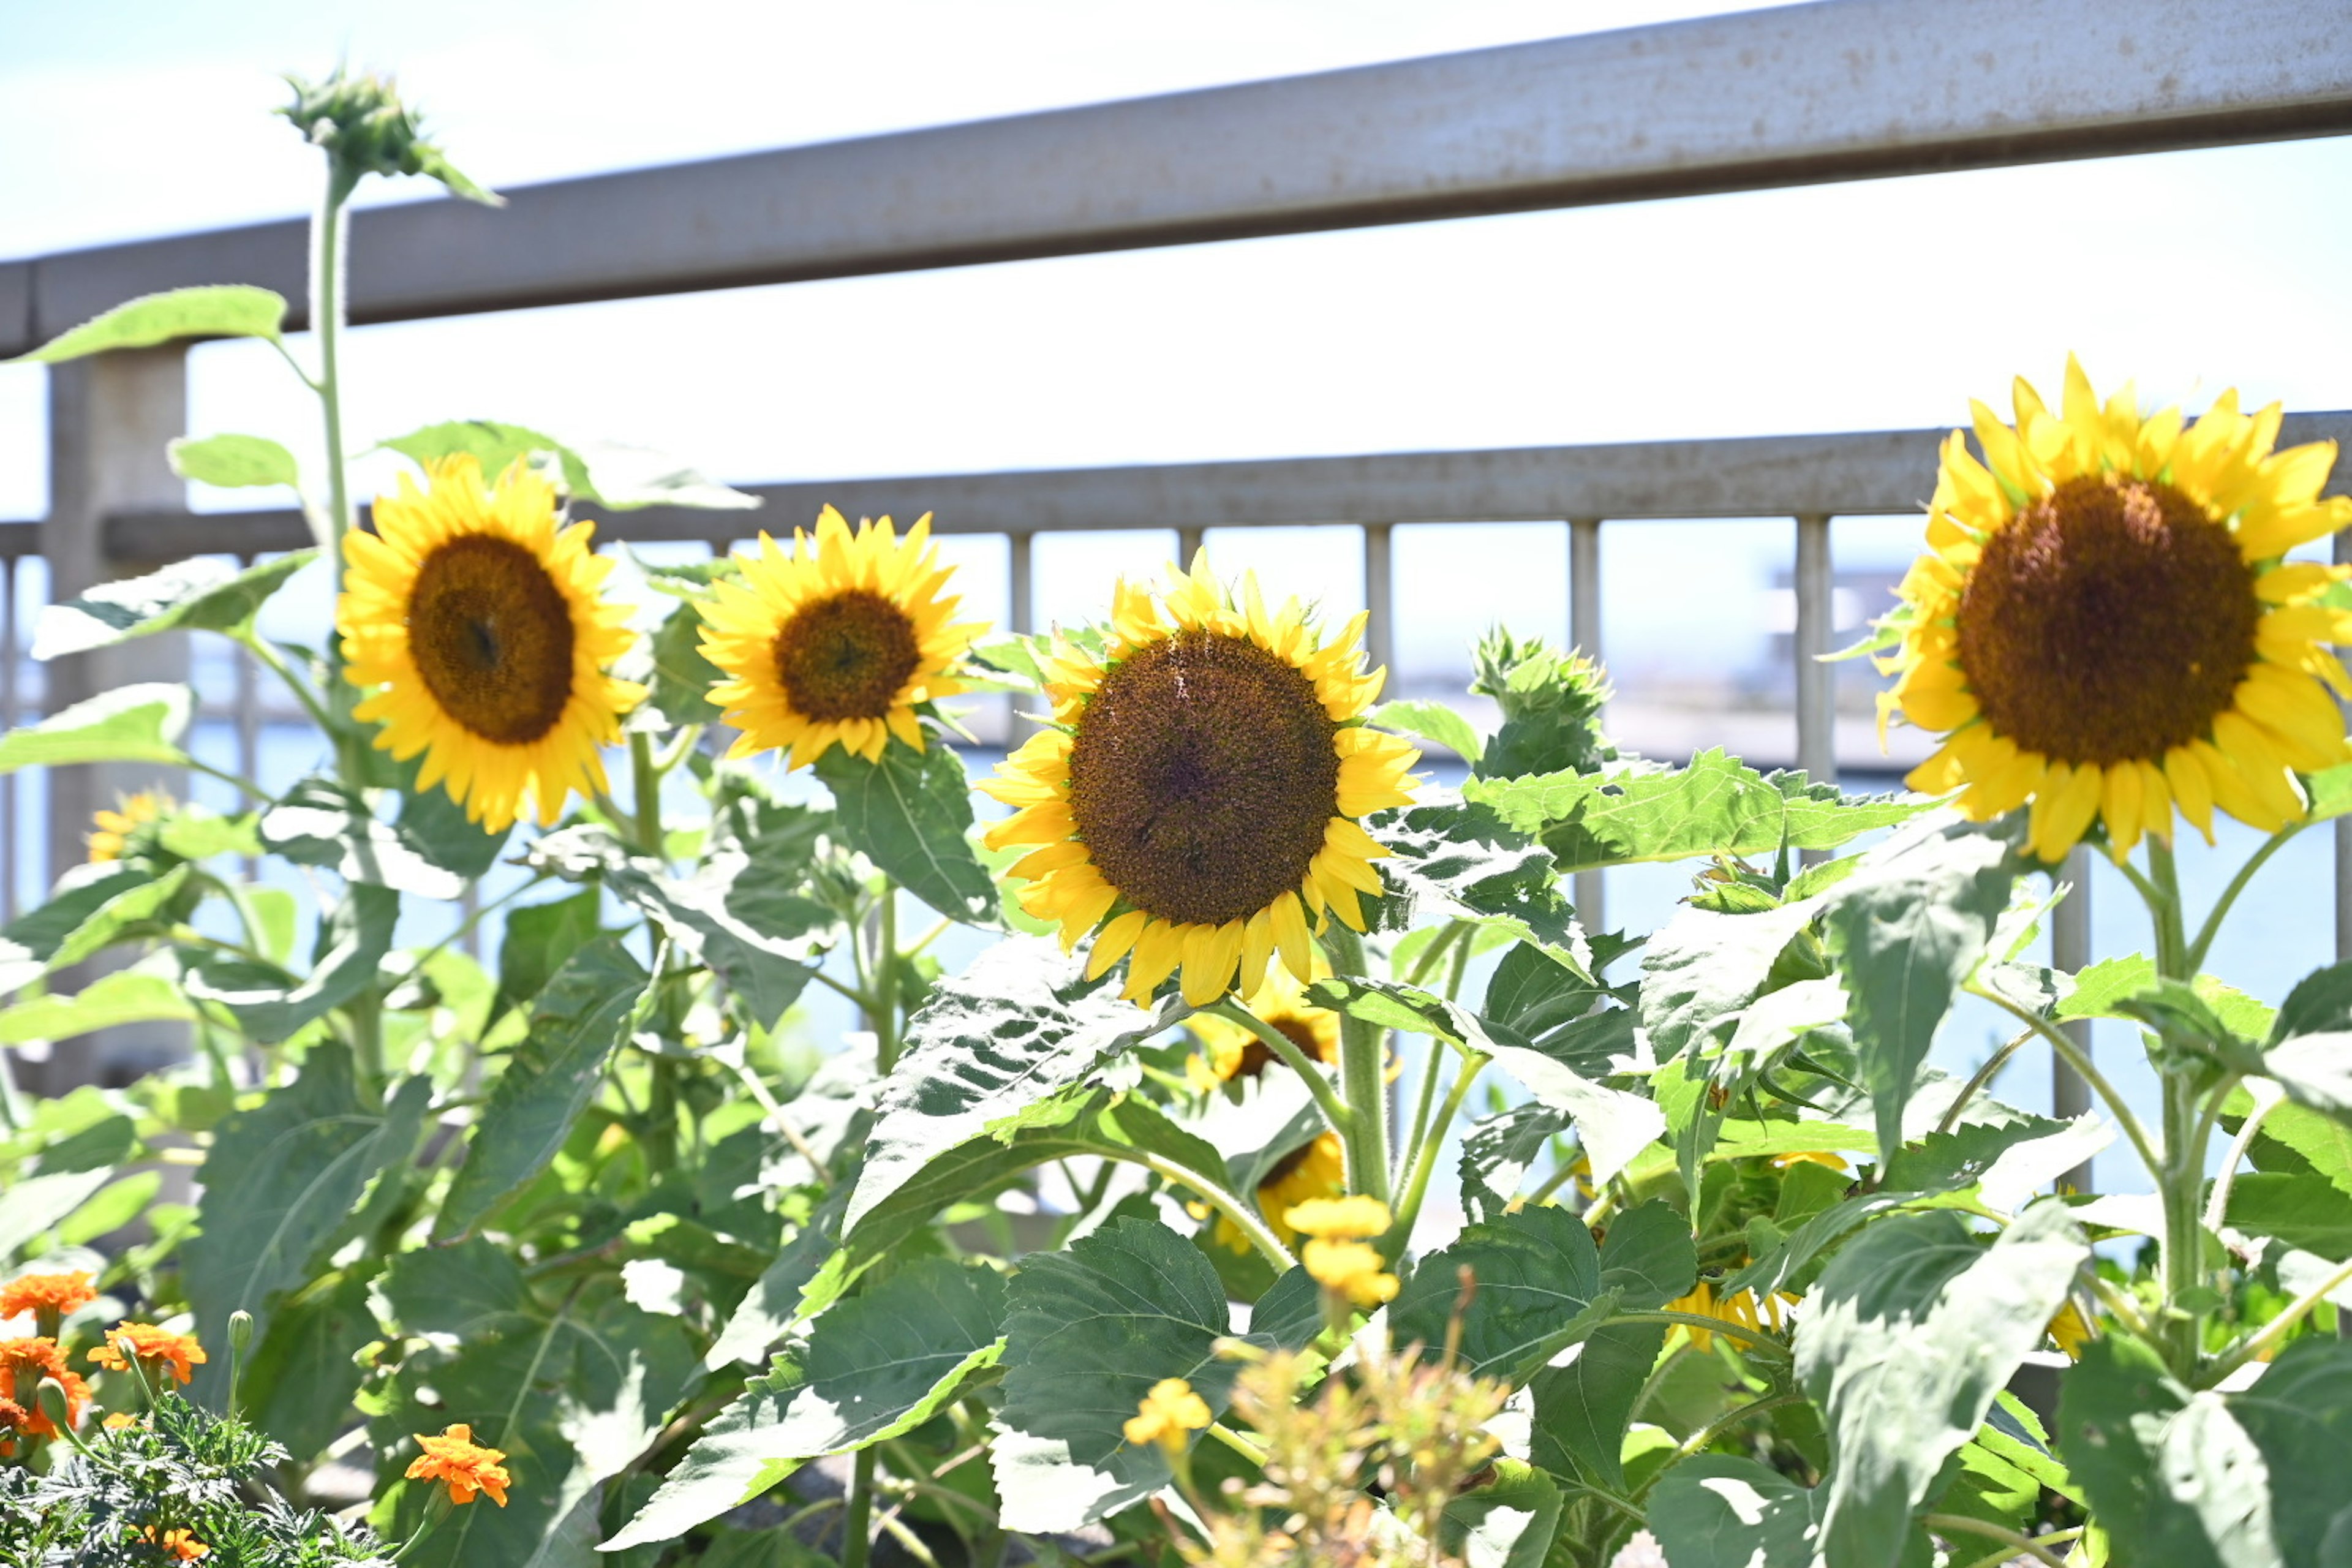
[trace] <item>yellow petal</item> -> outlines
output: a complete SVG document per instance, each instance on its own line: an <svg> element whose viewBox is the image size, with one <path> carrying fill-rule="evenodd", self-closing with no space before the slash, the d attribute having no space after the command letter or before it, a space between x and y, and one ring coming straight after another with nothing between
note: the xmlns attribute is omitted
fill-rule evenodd
<svg viewBox="0 0 2352 1568"><path fill-rule="evenodd" d="M2191 747L2175 747L2164 759L2165 776L2172 797L2182 814L2210 846L2214 841L2211 816L2214 792L2204 764Z"/></svg>
<svg viewBox="0 0 2352 1568"><path fill-rule="evenodd" d="M2052 866L2060 863L2083 836L2096 815L2101 802L2103 781L2101 769L2095 764L2051 763L2042 791L2035 799L2029 825L2032 848L2037 857Z"/></svg>

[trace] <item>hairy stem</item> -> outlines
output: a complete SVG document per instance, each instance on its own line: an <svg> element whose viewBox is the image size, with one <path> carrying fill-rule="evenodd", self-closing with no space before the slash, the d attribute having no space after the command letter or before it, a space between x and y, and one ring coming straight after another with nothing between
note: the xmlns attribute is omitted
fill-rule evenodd
<svg viewBox="0 0 2352 1568"><path fill-rule="evenodd" d="M1391 1196L1388 1162L1389 1101L1385 1075L1386 1031L1377 1025L1343 1013L1341 1046L1342 1097L1350 1113L1350 1125L1342 1131L1349 1190L1388 1202ZM1323 941L1337 974L1362 978L1367 973L1362 942L1335 914L1328 922Z"/></svg>

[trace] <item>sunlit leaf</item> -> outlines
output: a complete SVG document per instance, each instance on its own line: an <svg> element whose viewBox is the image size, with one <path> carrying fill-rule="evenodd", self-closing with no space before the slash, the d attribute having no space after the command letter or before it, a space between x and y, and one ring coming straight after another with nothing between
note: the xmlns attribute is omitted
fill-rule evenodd
<svg viewBox="0 0 2352 1568"><path fill-rule="evenodd" d="M247 337L278 340L286 307L285 298L268 289L242 285L212 285L188 288L136 298L65 332L41 347L7 363L60 363L107 351L149 347L184 338Z"/></svg>

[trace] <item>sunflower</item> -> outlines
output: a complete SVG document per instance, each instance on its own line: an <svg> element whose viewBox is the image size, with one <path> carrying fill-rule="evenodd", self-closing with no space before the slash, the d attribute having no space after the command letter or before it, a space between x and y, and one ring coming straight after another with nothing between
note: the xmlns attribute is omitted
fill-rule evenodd
<svg viewBox="0 0 2352 1568"><path fill-rule="evenodd" d="M1956 430L1946 442L1923 555L1899 586L1901 646L1880 668L1900 679L1879 705L1946 739L1906 782L1929 794L1960 789L1958 809L1983 821L2029 804L2032 852L2055 864L2099 821L2119 861L2147 833L2170 842L2175 807L2210 842L2215 807L2266 833L2303 817L2307 807L2294 777L2347 760L2343 719L2328 690L2352 696L2352 680L2325 644L2352 641L2352 616L2320 601L2342 569L2282 560L2286 552L2352 524L2352 499L2318 497L2336 456L2334 442L2273 452L2282 414L2277 405L2248 416L2228 391L2189 429L2177 407L2143 417L2127 389L2101 405L2080 365L2070 357L2060 413L2018 380L2013 428L1979 403L1973 409L1981 462Z"/></svg>
<svg viewBox="0 0 2352 1568"><path fill-rule="evenodd" d="M953 674L982 626L950 622L961 599L940 595L953 571L939 566L926 513L900 541L889 518L861 522L854 536L839 512L828 505L818 518L814 538L796 530L791 555L762 532L758 556L742 561L740 581L721 580L701 611L706 629L700 650L730 678L711 687L710 697L741 732L729 752L730 758L781 749L790 769L813 763L835 743L869 762L877 761L893 733L919 752L925 744L917 706L965 689Z"/></svg>
<svg viewBox="0 0 2352 1568"><path fill-rule="evenodd" d="M348 678L368 694L354 716L383 725L373 744L404 762L424 752L417 789L441 784L486 830L505 831L532 805L542 826L555 822L570 793L600 794L607 784L599 748L618 739L620 718L646 695L644 688L604 672L629 646L625 607L607 603L598 592L614 563L590 552L593 523L560 526L552 484L519 461L488 489L476 458L461 453L428 464L427 489L402 475L398 495L377 500L374 535L356 531L345 537L346 584L337 613Z"/></svg>
<svg viewBox="0 0 2352 1568"><path fill-rule="evenodd" d="M1327 1131L1277 1160L1256 1190L1257 1205L1278 1240L1295 1249L1301 1237L1287 1220L1292 1210L1312 1200L1338 1198L1345 1193L1344 1159L1341 1142L1337 1134ZM1245 1234L1229 1219L1219 1215L1213 1227L1213 1239L1236 1255L1247 1255L1253 1247Z"/></svg>
<svg viewBox="0 0 2352 1568"><path fill-rule="evenodd" d="M1408 804L1417 751L1360 721L1386 672L1362 672L1361 614L1325 641L1295 599L1270 614L1252 576L1237 602L1208 575L1204 553L1159 596L1122 581L1100 654L1059 637L1043 665L1054 725L1025 742L982 789L1016 810L987 831L988 847L1038 846L1011 870L1030 880L1020 900L1033 916L1059 922L1066 950L1099 927L1086 972L1092 977L1132 953L1125 995L1141 1004L1181 965L1183 999L1202 1006L1234 988L1256 994L1275 953L1299 982L1313 977L1310 928L1332 913L1353 931L1365 929L1360 899L1382 890L1372 861L1389 853L1355 819L1384 807Z"/></svg>
<svg viewBox="0 0 2352 1568"><path fill-rule="evenodd" d="M1307 1003L1301 983L1286 969L1273 965L1259 988L1244 999L1249 1011L1296 1045L1308 1058L1334 1064L1339 1058L1341 1032L1339 1015ZM1264 1042L1246 1027L1211 1014L1200 1014L1186 1021L1201 1041L1202 1051L1186 1061L1186 1080L1195 1091L1205 1092L1233 1079L1256 1078L1275 1058ZM1328 977L1329 966L1318 952L1312 955L1313 978Z"/></svg>
<svg viewBox="0 0 2352 1568"><path fill-rule="evenodd" d="M85 837L90 864L120 861L133 834L141 827L157 821L176 804L167 793L142 791L118 799L118 809L100 809L92 815L93 831Z"/></svg>

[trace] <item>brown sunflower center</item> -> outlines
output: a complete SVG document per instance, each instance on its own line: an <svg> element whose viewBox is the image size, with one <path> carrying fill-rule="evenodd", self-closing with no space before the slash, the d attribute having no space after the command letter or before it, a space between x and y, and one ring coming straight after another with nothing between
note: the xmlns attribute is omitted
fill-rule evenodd
<svg viewBox="0 0 2352 1568"><path fill-rule="evenodd" d="M474 734L500 744L525 744L543 737L562 718L572 689L575 630L568 601L532 552L511 541L477 533L454 539L436 548L420 565L407 605L409 641L420 676L442 710Z"/></svg>
<svg viewBox="0 0 2352 1568"><path fill-rule="evenodd" d="M2252 658L2260 612L2251 572L2228 530L2166 483L2107 476L2069 479L1991 536L1964 590L1958 612L1958 662L1990 723L2021 747L2076 764L2159 759L2170 749L2208 734L2213 717L2228 709Z"/></svg>
<svg viewBox="0 0 2352 1568"><path fill-rule="evenodd" d="M882 595L866 590L849 590L805 605L786 622L774 637L772 652L779 677L793 710L806 718L822 721L884 718L921 661L921 651L913 624L899 606Z"/></svg>
<svg viewBox="0 0 2352 1568"><path fill-rule="evenodd" d="M1336 809L1339 761L1334 746L1336 729L1307 677L1286 661L1242 638L1194 630L1152 643L1108 670L1077 724L1069 762L1071 808L1082 840L1100 872L1134 907L1173 923L1221 924L1245 918L1299 888Z"/></svg>

